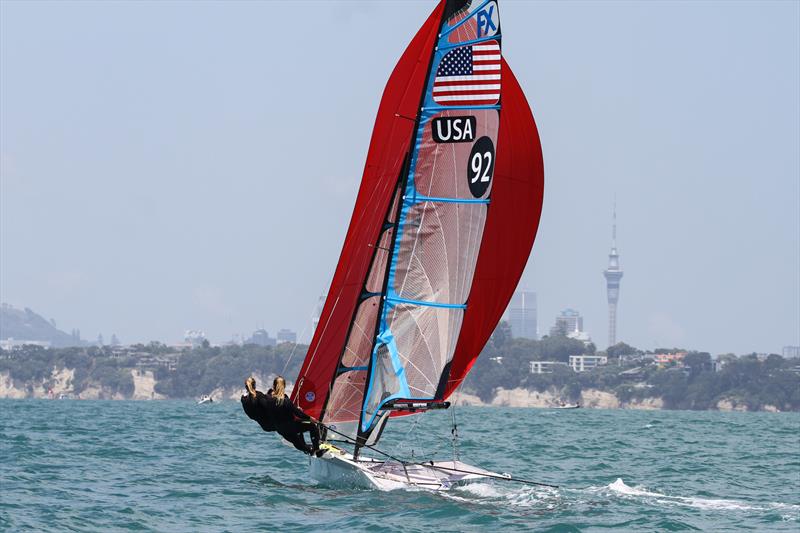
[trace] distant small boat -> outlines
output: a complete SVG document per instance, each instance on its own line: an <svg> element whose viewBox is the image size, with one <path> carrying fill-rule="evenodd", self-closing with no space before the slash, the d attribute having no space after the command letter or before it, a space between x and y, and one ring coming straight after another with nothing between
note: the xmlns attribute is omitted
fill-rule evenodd
<svg viewBox="0 0 800 533"><path fill-rule="evenodd" d="M213 398L208 395L204 395L198 400L197 404L200 405L208 403L213 403Z"/></svg>
<svg viewBox="0 0 800 533"><path fill-rule="evenodd" d="M563 403L559 405L552 408L555 409L574 409L581 408L581 405L576 403L577 404L563 404Z"/></svg>

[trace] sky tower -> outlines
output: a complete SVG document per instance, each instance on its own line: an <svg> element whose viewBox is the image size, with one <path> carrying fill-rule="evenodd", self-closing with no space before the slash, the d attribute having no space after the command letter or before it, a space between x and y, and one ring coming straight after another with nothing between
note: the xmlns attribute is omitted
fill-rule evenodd
<svg viewBox="0 0 800 533"><path fill-rule="evenodd" d="M608 267L604 272L607 285L608 311L609 309L608 326L608 346L616 345L617 302L618 304L620 281L623 275L622 269L620 268L616 242L616 205L614 203L612 233L612 247L609 256L609 263Z"/></svg>

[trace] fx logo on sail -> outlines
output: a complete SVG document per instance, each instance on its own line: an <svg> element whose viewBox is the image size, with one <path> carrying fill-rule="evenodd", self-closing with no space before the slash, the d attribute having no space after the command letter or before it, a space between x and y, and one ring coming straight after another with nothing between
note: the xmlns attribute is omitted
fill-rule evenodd
<svg viewBox="0 0 800 533"><path fill-rule="evenodd" d="M495 2L491 2L479 11L476 15L477 38L494 35L497 33L499 21L497 11L497 6Z"/></svg>
<svg viewBox="0 0 800 533"><path fill-rule="evenodd" d="M476 117L472 116L447 116L433 119L432 126L432 134L433 138L436 143L450 143L469 142L474 140L476 127Z"/></svg>

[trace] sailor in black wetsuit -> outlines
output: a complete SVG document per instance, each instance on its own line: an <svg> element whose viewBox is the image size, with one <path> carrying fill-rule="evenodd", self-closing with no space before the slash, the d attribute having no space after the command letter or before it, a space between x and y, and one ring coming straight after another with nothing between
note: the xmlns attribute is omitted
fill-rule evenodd
<svg viewBox="0 0 800 533"><path fill-rule="evenodd" d="M309 454L315 453L319 456L319 430L315 421L292 403L289 398L284 392L285 386L285 380L279 376L274 379L273 387L266 395L255 389L256 383L253 377L248 378L245 383L249 394L241 396L242 405L247 416L259 423L264 431L276 431L285 439L293 444L295 448ZM313 446L307 445L302 433L309 431Z"/></svg>
<svg viewBox="0 0 800 533"><path fill-rule="evenodd" d="M260 391L256 391L256 382L253 377L249 377L245 382L248 394L242 395L241 400L242 406L247 416L258 423L264 431L269 432L276 430L274 422L269 415L271 410L269 398Z"/></svg>

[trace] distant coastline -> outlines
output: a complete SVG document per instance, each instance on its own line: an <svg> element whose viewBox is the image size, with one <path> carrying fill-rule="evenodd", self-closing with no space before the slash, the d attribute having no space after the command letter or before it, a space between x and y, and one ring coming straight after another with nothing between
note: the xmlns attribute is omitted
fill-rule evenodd
<svg viewBox="0 0 800 533"><path fill-rule="evenodd" d="M0 399L31 399L116 400L152 401L188 398L171 398L156 392L157 382L152 371L130 370L135 389L129 395L98 384L93 384L76 393L71 385L75 373L74 369L54 369L49 380L15 383L7 372L0 373ZM491 400L485 401L475 394L458 392L449 399L456 406L528 408L548 409L561 407L572 400L554 389L542 392L519 388L513 389L498 388ZM577 402L581 408L602 409L665 410L663 398L652 397L625 402L611 392L594 389L583 390ZM237 401L242 393L241 388L216 388L209 393L215 401ZM733 399L724 399L717 402L716 409L708 410L752 412L748 406ZM768 404L754 411L781 412L777 407ZM270 378L255 375L262 382Z"/></svg>
<svg viewBox="0 0 800 533"><path fill-rule="evenodd" d="M671 349L655 353L643 352L621 343L601 353L581 341L560 336L545 337L541 340L513 339L504 333L502 322L457 393L449 399L457 405L551 408L578 403L582 408L748 411L800 411L800 361L773 354L766 356L728 354L713 361L708 353ZM253 374L263 388L279 373L290 379L298 374L308 346L285 343L276 346L242 345L211 346L207 341L195 347L172 347L155 342L145 345L48 348L31 344L0 352L0 398L104 399L125 400L195 399L207 394L216 399L239 399L245 377Z"/></svg>

